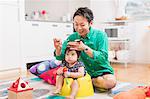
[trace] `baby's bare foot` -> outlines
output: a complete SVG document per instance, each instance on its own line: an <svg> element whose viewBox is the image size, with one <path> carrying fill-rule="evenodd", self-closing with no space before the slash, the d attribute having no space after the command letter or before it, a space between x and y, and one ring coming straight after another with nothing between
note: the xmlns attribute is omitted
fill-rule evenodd
<svg viewBox="0 0 150 99"><path fill-rule="evenodd" d="M61 90L60 89L57 89L52 93L53 95L60 94Z"/></svg>
<svg viewBox="0 0 150 99"><path fill-rule="evenodd" d="M75 96L67 96L66 99L75 99Z"/></svg>

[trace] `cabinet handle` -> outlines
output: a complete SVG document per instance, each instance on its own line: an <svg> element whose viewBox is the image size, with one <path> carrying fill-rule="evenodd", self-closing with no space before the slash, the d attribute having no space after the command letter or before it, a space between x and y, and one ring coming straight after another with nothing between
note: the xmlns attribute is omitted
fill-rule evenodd
<svg viewBox="0 0 150 99"><path fill-rule="evenodd" d="M39 24L32 24L32 26L39 26Z"/></svg>
<svg viewBox="0 0 150 99"><path fill-rule="evenodd" d="M56 24L51 25L54 27L58 27L58 25Z"/></svg>
<svg viewBox="0 0 150 99"><path fill-rule="evenodd" d="M68 26L68 28L72 26L70 25L66 25L67 28Z"/></svg>

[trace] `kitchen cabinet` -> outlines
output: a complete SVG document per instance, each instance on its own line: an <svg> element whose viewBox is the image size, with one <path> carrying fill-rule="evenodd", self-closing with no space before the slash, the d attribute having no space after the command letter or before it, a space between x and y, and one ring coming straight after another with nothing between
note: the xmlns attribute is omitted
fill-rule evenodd
<svg viewBox="0 0 150 99"><path fill-rule="evenodd" d="M47 50L49 49L49 46L44 46L46 45L50 45L48 44L49 40L51 42L52 40L50 36L51 35L50 33L52 32L48 32L45 30L49 27L46 28L47 25L39 22L25 22L24 26L23 31L21 34L22 55L24 57L29 57L27 56L36 57L43 56L49 54Z"/></svg>
<svg viewBox="0 0 150 99"><path fill-rule="evenodd" d="M135 21L130 21L129 20L127 30L129 30L123 33L128 33L128 38L126 39L117 39L114 41L113 39L109 39L109 42L114 44L115 45L109 44L109 58L111 62L118 62L125 63L126 66L128 62L129 63L136 63L149 64L150 62L150 50L149 52L150 46L150 42L149 38L150 34L150 31L148 27L150 22L150 20L133 20ZM123 48L123 51L121 48L121 46L125 46ZM121 50L117 50L120 49L121 49ZM119 44L116 44L117 43Z"/></svg>
<svg viewBox="0 0 150 99"><path fill-rule="evenodd" d="M109 60L110 62L121 63L125 63L125 65L126 67L128 62L129 64L130 60L130 40L131 40L130 36L131 34L129 22L125 21L109 21L111 22L106 22L103 24L103 28L102 30L107 33L109 44Z"/></svg>
<svg viewBox="0 0 150 99"><path fill-rule="evenodd" d="M126 38L128 39L118 39L120 38L113 40L115 39L109 39L109 61L113 63L124 63L126 68L127 66L127 65L130 61L130 39Z"/></svg>
<svg viewBox="0 0 150 99"><path fill-rule="evenodd" d="M146 63L150 63L150 50L149 52L150 46L150 38L149 40L150 35L150 31L148 27L150 24L149 25L150 21L150 20L138 20L136 21L135 21L131 23L132 29L133 33L132 31L131 38L132 38L131 41L131 48L132 54L131 58L132 56L132 61L135 63L141 63L145 64Z"/></svg>
<svg viewBox="0 0 150 99"><path fill-rule="evenodd" d="M51 25L52 29L50 31L54 32L53 33L53 38L57 38L55 37L60 38L61 38L63 42L72 32L73 34L73 24L71 23L52 23Z"/></svg>
<svg viewBox="0 0 150 99"><path fill-rule="evenodd" d="M19 0L0 0L0 4L5 5L11 5L18 6L19 2Z"/></svg>
<svg viewBox="0 0 150 99"><path fill-rule="evenodd" d="M42 61L52 59L50 58L54 58L54 54L53 53L54 51L53 38L58 37L56 38L61 38L63 40L71 33L73 32L73 28L72 23L63 23L45 22L39 22L29 21L25 21L22 29L21 36L21 45L22 61L22 65L25 67L26 64L29 63Z"/></svg>
<svg viewBox="0 0 150 99"><path fill-rule="evenodd" d="M6 70L11 69L20 68L20 42L19 25L19 7L17 1L16 2L14 1L15 2L9 1L11 2L7 1L0 1L0 13L1 11L0 16L0 71L2 70Z"/></svg>

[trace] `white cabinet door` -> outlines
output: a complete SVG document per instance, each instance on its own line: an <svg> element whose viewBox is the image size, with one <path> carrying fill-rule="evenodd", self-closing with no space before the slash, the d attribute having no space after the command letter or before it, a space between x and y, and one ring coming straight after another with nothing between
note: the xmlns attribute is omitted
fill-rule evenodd
<svg viewBox="0 0 150 99"><path fill-rule="evenodd" d="M19 1L20 0L0 0L0 4L9 5L18 5Z"/></svg>
<svg viewBox="0 0 150 99"><path fill-rule="evenodd" d="M52 25L51 31L53 31L53 38L59 38L63 41L71 34L73 33L73 24L71 23L52 23L51 27Z"/></svg>
<svg viewBox="0 0 150 99"><path fill-rule="evenodd" d="M21 50L22 56L22 64L25 68L26 63L29 63L41 61L48 60L52 58L54 58L54 49L53 38L58 37L56 38L61 38L63 40L65 39L67 34L73 32L72 25L72 24L63 23L59 23L43 22L36 22L26 21L21 30L22 30L21 38L21 42L22 48L21 46L22 52Z"/></svg>
<svg viewBox="0 0 150 99"><path fill-rule="evenodd" d="M73 33L73 23L65 23L67 24L63 24L62 28L63 30L62 31L64 34L64 39L66 39L69 35Z"/></svg>
<svg viewBox="0 0 150 99"><path fill-rule="evenodd" d="M20 45L19 40L19 28L18 11L18 6L6 4L5 5L0 3L0 13L1 11L0 16L0 43L1 41L0 46L0 70L10 69L19 67L20 66L20 62L19 58L20 56L19 43Z"/></svg>
<svg viewBox="0 0 150 99"><path fill-rule="evenodd" d="M23 29L21 37L22 41L22 53L23 63L27 63L41 61L49 59L52 54L53 54L51 50L51 46L53 46L52 41L51 33L52 32L48 31L48 24L44 22L34 22L26 21L24 25L22 31Z"/></svg>

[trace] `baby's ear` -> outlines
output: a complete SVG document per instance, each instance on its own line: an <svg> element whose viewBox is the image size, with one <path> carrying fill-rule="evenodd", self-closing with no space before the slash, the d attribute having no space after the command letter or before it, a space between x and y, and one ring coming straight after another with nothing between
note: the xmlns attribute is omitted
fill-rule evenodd
<svg viewBox="0 0 150 99"><path fill-rule="evenodd" d="M78 60L80 57L80 55L81 51L77 51Z"/></svg>

